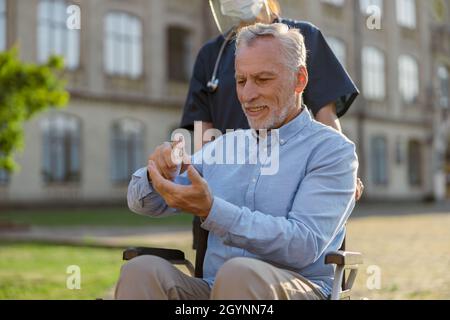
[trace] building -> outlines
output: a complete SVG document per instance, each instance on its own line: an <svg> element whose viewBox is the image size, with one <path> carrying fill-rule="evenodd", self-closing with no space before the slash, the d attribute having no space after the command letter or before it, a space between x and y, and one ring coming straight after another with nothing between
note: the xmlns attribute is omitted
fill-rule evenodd
<svg viewBox="0 0 450 320"><path fill-rule="evenodd" d="M360 162L360 174L366 186L365 200L401 200L444 199L450 190L448 170L450 158L445 159L445 150L449 150L448 101L449 43L450 1L428 1L406 0L387 1L379 0L346 0L296 1L281 1L286 16L308 20L320 27L332 48L361 90L361 94L346 116L342 120L344 131L348 137L357 143ZM447 162L447 172L445 175L445 162Z"/></svg>
<svg viewBox="0 0 450 320"><path fill-rule="evenodd" d="M17 158L22 170L10 176L0 172L0 203L4 205L125 203L126 187L132 172L145 164L147 154L157 145L166 140L179 121L195 56L204 41L216 33L206 0L131 0L127 1L111 0L0 0L0 51L19 43L24 61L43 62L52 51L64 55L66 59L68 86L72 99L66 110L44 114L26 124L26 150ZM450 53L449 46L450 0L423 1L413 0L379 1L371 0L328 0L316 1L280 0L284 16L311 21L321 28L330 45L363 92L342 122L345 133L357 143L361 165L360 175L366 185L365 198L369 200L403 200L450 197L450 155L448 121ZM67 28L68 18L77 16L77 8L70 5L77 5L80 9L80 30Z"/></svg>
<svg viewBox="0 0 450 320"><path fill-rule="evenodd" d="M83 0L70 2L55 0L0 0L1 27L3 48L19 43L22 58L26 61L38 62L45 61L49 54L54 51L66 57L68 86L72 99L67 109L43 115L26 124L26 149L17 157L22 170L8 178L4 173L0 190L0 202L17 204L36 203L103 203L124 202L127 184L132 172L145 163L147 153L161 142L167 140L172 130L177 127L190 73L196 53L206 38L202 15L206 12L202 1L156 1L138 0L128 1L102 0L91 1ZM69 30L66 25L68 17L67 8L74 3L81 8L81 30Z"/></svg>

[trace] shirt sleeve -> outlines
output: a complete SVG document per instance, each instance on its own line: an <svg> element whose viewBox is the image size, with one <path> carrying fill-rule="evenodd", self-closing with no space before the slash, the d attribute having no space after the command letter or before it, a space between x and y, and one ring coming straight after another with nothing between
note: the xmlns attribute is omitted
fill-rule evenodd
<svg viewBox="0 0 450 320"><path fill-rule="evenodd" d="M207 85L208 81L209 81L207 73L207 64L208 45L205 45L200 51L196 59L188 93L184 107L180 127L190 130L193 130L194 124L195 121L212 122L212 119L209 107L209 101Z"/></svg>
<svg viewBox="0 0 450 320"><path fill-rule="evenodd" d="M289 267L305 267L317 261L327 248L334 238L344 227L346 221L354 207L355 201L354 196L356 185L357 159L354 146L350 143L345 143L333 148L329 144L324 147L329 149L311 160L311 165L296 194L291 210L286 217L276 217L260 211L252 211L245 207L239 207L223 199L215 197L212 208L208 217L201 226L220 237L226 245L242 248L264 260L272 262Z"/></svg>
<svg viewBox="0 0 450 320"><path fill-rule="evenodd" d="M169 207L165 201L154 189L148 178L146 166L143 168L139 169L133 174L128 187L127 198L127 203L130 210L135 213L142 215L156 217L166 217L178 214L179 210ZM201 176L203 174L202 155L203 150L201 150L191 157L191 163L200 174ZM189 185L190 183L186 172L177 177L174 182L175 183L181 185Z"/></svg>
<svg viewBox="0 0 450 320"><path fill-rule="evenodd" d="M305 37L305 43L307 51L307 67L309 75L309 82L304 94L304 102L315 116L319 111L323 107L330 103L336 103L338 117L342 117L346 113L357 96L359 92L349 75L330 48L325 39L321 31L313 25L305 23L301 30Z"/></svg>
<svg viewBox="0 0 450 320"><path fill-rule="evenodd" d="M131 211L138 214L143 215L157 217L164 217L173 215L177 213L175 209L168 207L164 200L153 188L150 181L148 179L147 172L147 168L141 168L134 173L128 186L127 199L128 206Z"/></svg>

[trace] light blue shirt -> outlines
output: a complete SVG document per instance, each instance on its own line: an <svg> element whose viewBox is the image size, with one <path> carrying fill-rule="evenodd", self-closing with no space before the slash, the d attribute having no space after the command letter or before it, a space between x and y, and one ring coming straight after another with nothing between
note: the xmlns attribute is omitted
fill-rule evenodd
<svg viewBox="0 0 450 320"><path fill-rule="evenodd" d="M354 144L337 131L313 120L309 112L305 108L296 118L278 130L279 139L274 142L270 138L257 140L260 146L266 140L271 151L279 142L279 161L277 173L272 175L262 174L262 167L268 165L262 161L251 162L249 148L250 142L257 142L254 130L241 130L227 134L206 145L202 150L193 156L194 166L208 183L214 199L212 209L201 227L209 231L208 246L204 262L204 279L212 287L217 270L232 257L251 257L271 263L279 267L295 271L318 285L327 297L331 292L334 270L332 265L325 265L325 255L340 248L345 235L345 224L355 206L355 194L358 163ZM128 190L128 204L130 209L139 214L159 217L177 214L177 210L168 207L162 198L153 189L147 177L147 168L141 168L133 175ZM234 152L246 158L248 164L211 164L207 157L216 156L215 147L242 136L250 141L244 148L234 148ZM185 173L176 178L175 183L186 185L190 183Z"/></svg>

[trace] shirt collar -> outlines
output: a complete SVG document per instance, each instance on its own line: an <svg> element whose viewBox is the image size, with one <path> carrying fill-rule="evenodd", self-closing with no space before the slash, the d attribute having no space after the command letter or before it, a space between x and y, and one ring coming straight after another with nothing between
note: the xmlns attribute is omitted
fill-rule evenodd
<svg viewBox="0 0 450 320"><path fill-rule="evenodd" d="M284 145L293 137L303 130L308 124L312 122L312 117L308 109L304 106L302 106L302 111L297 117L293 119L288 123L278 129L279 137L279 141L280 145ZM258 139L258 134L255 129L251 129L251 134L253 138ZM270 132L269 135L270 137Z"/></svg>

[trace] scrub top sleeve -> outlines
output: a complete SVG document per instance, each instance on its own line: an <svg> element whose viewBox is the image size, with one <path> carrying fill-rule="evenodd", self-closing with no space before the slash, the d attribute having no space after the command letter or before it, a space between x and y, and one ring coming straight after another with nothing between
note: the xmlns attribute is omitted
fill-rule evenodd
<svg viewBox="0 0 450 320"><path fill-rule="evenodd" d="M206 74L205 61L205 46L197 56L192 77L190 81L190 85L182 116L180 127L190 130L193 130L194 124L195 121L212 122L211 114L209 108L207 82L208 82Z"/></svg>
<svg viewBox="0 0 450 320"><path fill-rule="evenodd" d="M357 88L348 74L328 45L321 31L317 28L311 25L304 34L307 53L307 67L309 75L309 82L304 94L304 102L315 116L323 106L335 102L336 104L338 117L343 116L347 111L359 93Z"/></svg>

